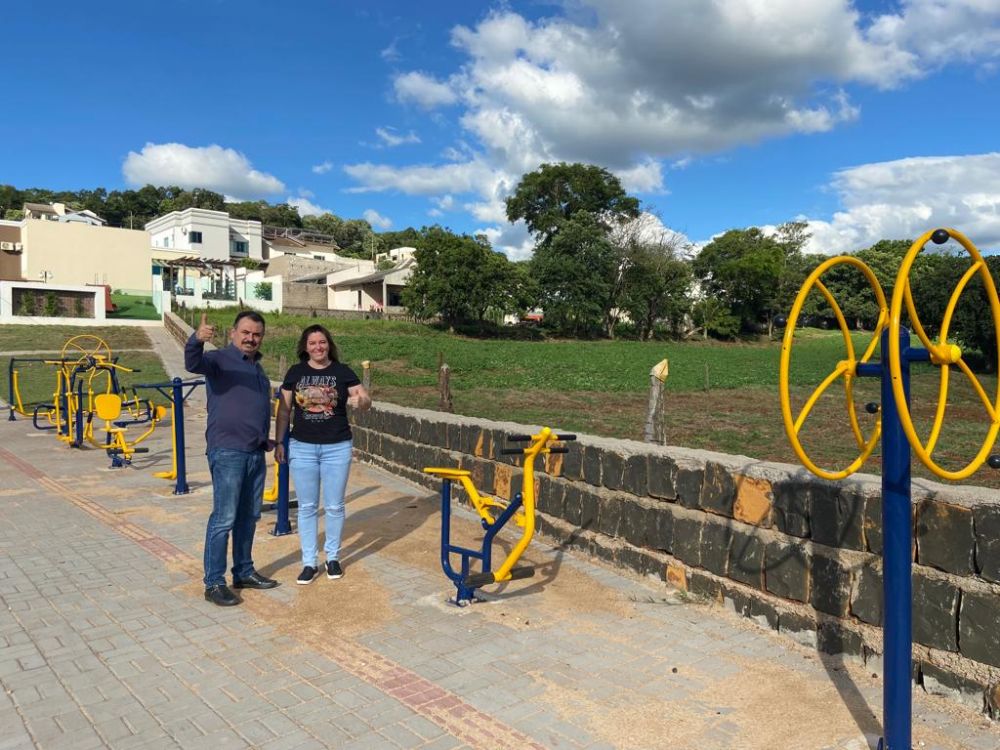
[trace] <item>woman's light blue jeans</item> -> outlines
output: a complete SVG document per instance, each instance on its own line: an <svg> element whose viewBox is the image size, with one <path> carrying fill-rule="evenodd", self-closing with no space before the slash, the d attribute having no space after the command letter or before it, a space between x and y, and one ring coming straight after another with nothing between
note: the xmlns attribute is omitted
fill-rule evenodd
<svg viewBox="0 0 1000 750"><path fill-rule="evenodd" d="M350 440L329 444L304 443L291 438L289 442L289 467L298 502L298 531L302 553L303 566L317 567L317 524L319 495L321 486L325 513L325 542L324 549L327 561L339 560L340 547L345 515L345 495L352 455L352 444Z"/></svg>

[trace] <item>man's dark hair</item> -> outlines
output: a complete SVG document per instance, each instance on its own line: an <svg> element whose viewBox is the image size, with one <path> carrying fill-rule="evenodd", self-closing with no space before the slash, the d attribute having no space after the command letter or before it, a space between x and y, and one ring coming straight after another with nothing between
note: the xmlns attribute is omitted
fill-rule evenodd
<svg viewBox="0 0 1000 750"><path fill-rule="evenodd" d="M232 328L236 328L241 320L248 317L252 322L259 323L266 329L266 324L262 315L255 311L251 310L245 310L238 313L235 318Z"/></svg>

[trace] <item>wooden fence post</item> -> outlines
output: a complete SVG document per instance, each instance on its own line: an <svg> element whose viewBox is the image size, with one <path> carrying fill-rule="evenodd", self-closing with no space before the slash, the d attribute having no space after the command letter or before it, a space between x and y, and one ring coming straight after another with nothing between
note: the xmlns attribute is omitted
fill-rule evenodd
<svg viewBox="0 0 1000 750"><path fill-rule="evenodd" d="M439 370L439 375L438 382L440 395L439 402L439 410L450 413L453 412L453 402L450 390L450 367L446 364L442 364Z"/></svg>
<svg viewBox="0 0 1000 750"><path fill-rule="evenodd" d="M278 366L280 375L283 379L287 370L287 360L285 354L281 354L279 357L279 362Z"/></svg>
<svg viewBox="0 0 1000 750"><path fill-rule="evenodd" d="M362 384L366 391L371 395L371 380L372 370L371 363L368 359L362 362Z"/></svg>
<svg viewBox="0 0 1000 750"><path fill-rule="evenodd" d="M652 367L650 371L650 388L644 430L644 442L662 442L663 437L662 420L657 418L662 410L661 405L664 383L668 375L668 360L664 359ZM657 436L657 422L661 423L661 434Z"/></svg>

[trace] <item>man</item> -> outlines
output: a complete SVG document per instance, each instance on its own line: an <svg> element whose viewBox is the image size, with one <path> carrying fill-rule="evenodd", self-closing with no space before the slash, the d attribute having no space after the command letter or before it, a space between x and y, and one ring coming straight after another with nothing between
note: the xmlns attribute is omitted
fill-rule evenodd
<svg viewBox="0 0 1000 750"><path fill-rule="evenodd" d="M203 312L199 327L185 345L185 366L188 371L205 376L208 397L207 454L213 487L213 508L207 525L204 552L205 599L219 606L235 606L241 602L226 584L227 546L232 533L233 588L270 589L279 584L255 571L252 559L252 547L256 523L260 519L265 472L264 452L270 448L271 389L269 380L258 361L261 356L259 350L265 331L265 322L261 315L252 311L242 311L237 315L230 333L230 344L224 348L206 353L203 345L212 340L216 330Z"/></svg>

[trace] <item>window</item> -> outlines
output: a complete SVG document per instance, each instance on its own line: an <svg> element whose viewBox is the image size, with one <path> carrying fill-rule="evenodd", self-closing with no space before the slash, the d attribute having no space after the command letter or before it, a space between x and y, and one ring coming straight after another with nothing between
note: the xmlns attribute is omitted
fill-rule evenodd
<svg viewBox="0 0 1000 750"><path fill-rule="evenodd" d="M248 255L248 241L231 240L231 255L239 255L243 256Z"/></svg>
<svg viewBox="0 0 1000 750"><path fill-rule="evenodd" d="M202 233L201 231L190 231L188 236L189 238L189 242L193 244L201 244L203 240Z"/></svg>
<svg viewBox="0 0 1000 750"><path fill-rule="evenodd" d="M164 242L163 247L165 248L169 248L170 246L170 240L169 236L165 237L164 238Z"/></svg>

